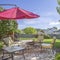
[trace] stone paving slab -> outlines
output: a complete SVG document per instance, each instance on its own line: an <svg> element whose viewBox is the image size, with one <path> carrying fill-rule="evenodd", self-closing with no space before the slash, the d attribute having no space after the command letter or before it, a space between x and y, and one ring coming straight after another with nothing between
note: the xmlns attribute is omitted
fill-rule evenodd
<svg viewBox="0 0 60 60"><path fill-rule="evenodd" d="M26 53L25 54L25 60L53 60L55 57L56 52L54 50L54 55L52 51L48 51L50 52L45 52L39 53L41 52L37 53L30 53L32 54L28 53L30 54ZM24 60L23 56L21 55L15 55L14 58L14 60ZM2 60L1 57L0 60ZM10 60L12 59L7 59Z"/></svg>

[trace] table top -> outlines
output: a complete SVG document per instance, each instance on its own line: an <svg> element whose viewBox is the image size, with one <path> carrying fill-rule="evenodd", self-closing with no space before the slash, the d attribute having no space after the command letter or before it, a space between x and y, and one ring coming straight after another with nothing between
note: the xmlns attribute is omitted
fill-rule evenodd
<svg viewBox="0 0 60 60"><path fill-rule="evenodd" d="M26 49L25 48L20 46L9 46L11 47L6 47L2 49L10 53L22 50Z"/></svg>

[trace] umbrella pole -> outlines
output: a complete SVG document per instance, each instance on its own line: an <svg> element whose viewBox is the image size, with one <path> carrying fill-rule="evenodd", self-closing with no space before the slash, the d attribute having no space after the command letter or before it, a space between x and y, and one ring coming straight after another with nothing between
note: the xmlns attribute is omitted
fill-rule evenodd
<svg viewBox="0 0 60 60"><path fill-rule="evenodd" d="M0 4L0 6L6 6L6 5L18 7L17 6L16 4Z"/></svg>

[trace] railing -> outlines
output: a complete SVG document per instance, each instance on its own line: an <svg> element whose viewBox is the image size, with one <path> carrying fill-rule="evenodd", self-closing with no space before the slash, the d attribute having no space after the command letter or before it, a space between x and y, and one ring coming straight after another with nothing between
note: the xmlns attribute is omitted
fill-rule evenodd
<svg viewBox="0 0 60 60"><path fill-rule="evenodd" d="M16 35L19 39L19 37L24 38L36 38L36 34L16 34L15 37Z"/></svg>

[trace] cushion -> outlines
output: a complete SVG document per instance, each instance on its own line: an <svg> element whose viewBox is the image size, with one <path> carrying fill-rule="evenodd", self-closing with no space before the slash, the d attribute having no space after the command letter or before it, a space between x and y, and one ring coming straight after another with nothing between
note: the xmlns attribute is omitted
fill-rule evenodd
<svg viewBox="0 0 60 60"><path fill-rule="evenodd" d="M52 48L52 44L44 43L41 44L43 48Z"/></svg>

